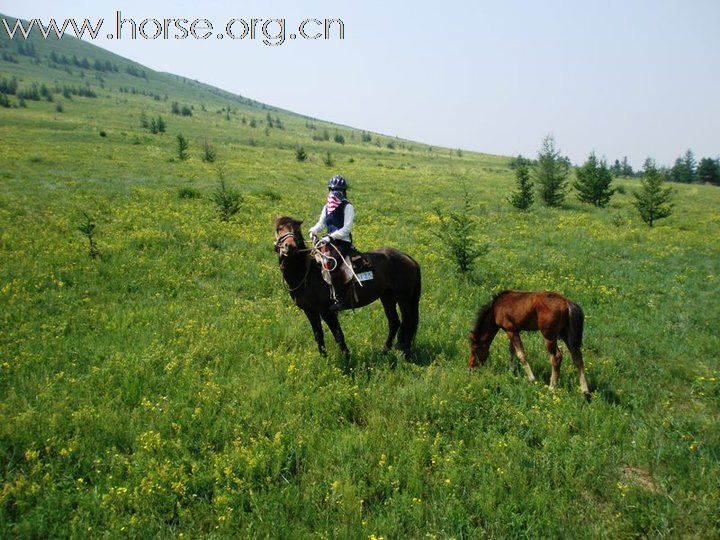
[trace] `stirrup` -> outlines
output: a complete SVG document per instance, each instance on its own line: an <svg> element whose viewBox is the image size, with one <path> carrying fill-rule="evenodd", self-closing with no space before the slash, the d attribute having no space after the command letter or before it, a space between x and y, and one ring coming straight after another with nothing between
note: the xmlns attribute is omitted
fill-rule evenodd
<svg viewBox="0 0 720 540"><path fill-rule="evenodd" d="M329 311L334 312L341 311L346 309L345 305L340 301L336 301L329 307Z"/></svg>

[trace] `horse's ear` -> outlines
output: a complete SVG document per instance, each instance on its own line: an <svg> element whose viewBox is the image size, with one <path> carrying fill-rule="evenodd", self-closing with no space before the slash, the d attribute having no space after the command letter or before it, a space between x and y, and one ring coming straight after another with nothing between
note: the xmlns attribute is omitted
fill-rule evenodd
<svg viewBox="0 0 720 540"><path fill-rule="evenodd" d="M294 223L295 227L299 229L303 222L302 220L301 220L295 220Z"/></svg>

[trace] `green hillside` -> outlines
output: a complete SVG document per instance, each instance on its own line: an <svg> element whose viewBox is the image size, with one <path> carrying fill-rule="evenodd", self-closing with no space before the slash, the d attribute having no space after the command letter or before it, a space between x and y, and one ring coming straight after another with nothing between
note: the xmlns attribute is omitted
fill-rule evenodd
<svg viewBox="0 0 720 540"><path fill-rule="evenodd" d="M637 180L617 179L620 191L605 210L582 205L571 194L563 207L514 211L506 201L515 181L507 158L433 147L311 119L186 79L154 71L76 39L12 41L0 33L0 86L8 105L0 108L0 537L324 537L328 538L717 536L720 525L720 386L719 374L720 190L711 186L676 185L674 214L649 229L631 206ZM322 207L327 178L339 172L348 177L358 217L353 237L361 250L391 245L411 254L423 268L420 326L412 360L381 352L386 330L381 304L340 315L352 356L348 366L330 339L328 359L318 356L310 327L285 290L272 247L274 217L289 214L312 223ZM467 335L478 307L503 288L558 290L580 304L586 313L584 352L592 400L583 399L568 354L556 393L549 392L550 365L540 335L523 336L537 384L508 371L506 338L499 336L483 369L467 372ZM456 210L468 189L477 243L487 247L469 278L456 275L435 210ZM220 177L240 195L240 212L223 222L212 200ZM100 257L90 258L87 238L77 230L90 217ZM177 134L189 140L189 159L177 157ZM150 123L162 116L166 132L151 134ZM203 161L205 142L218 154L214 162ZM300 146L309 159L297 161Z"/></svg>

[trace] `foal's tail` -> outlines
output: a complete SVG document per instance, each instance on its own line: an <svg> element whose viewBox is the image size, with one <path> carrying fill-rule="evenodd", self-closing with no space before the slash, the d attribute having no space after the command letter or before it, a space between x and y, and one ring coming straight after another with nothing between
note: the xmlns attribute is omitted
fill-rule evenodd
<svg viewBox="0 0 720 540"><path fill-rule="evenodd" d="M584 313L580 306L574 302L568 300L568 310L569 316L568 327L566 333L567 339L565 340L568 348L578 350L582 347L582 343L584 322Z"/></svg>

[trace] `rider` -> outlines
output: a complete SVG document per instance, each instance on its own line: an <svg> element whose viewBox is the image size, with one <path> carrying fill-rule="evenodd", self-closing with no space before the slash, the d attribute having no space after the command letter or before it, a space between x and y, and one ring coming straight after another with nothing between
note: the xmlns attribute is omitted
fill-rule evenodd
<svg viewBox="0 0 720 540"><path fill-rule="evenodd" d="M319 240L319 245L331 245L330 250L337 263L331 274L333 303L330 308L331 311L338 311L344 309L345 287L341 270L343 262L337 255L339 251L343 258L350 252L352 245L352 229L354 217L354 206L346 199L347 182L344 177L337 175L328 180L328 196L317 223L310 230L310 235L314 240L325 227L328 233Z"/></svg>

